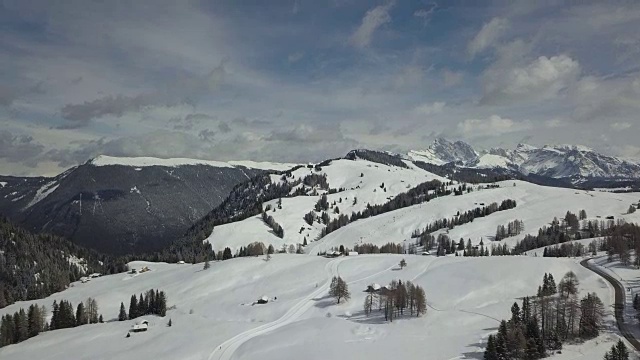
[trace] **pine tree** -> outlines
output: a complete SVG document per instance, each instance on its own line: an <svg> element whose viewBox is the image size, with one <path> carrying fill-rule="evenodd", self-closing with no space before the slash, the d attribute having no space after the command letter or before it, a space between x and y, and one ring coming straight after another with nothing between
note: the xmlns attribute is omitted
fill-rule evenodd
<svg viewBox="0 0 640 360"><path fill-rule="evenodd" d="M42 331L44 326L42 322L41 308L36 305L31 304L29 308L28 313L28 336L31 337L36 336Z"/></svg>
<svg viewBox="0 0 640 360"><path fill-rule="evenodd" d="M131 298L129 308L129 319L133 319L138 317L139 316L138 311L138 304L137 299L135 294L131 296Z"/></svg>
<svg viewBox="0 0 640 360"><path fill-rule="evenodd" d="M167 325L169 327L173 326L172 325L172 319L170 319Z"/></svg>
<svg viewBox="0 0 640 360"><path fill-rule="evenodd" d="M21 342L29 338L29 330L28 319L27 315L22 307L14 316L14 320L16 329L16 342Z"/></svg>
<svg viewBox="0 0 640 360"><path fill-rule="evenodd" d="M121 304L118 319L119 321L123 321L127 320L127 315L124 304L122 301Z"/></svg>
<svg viewBox="0 0 640 360"><path fill-rule="evenodd" d="M206 258L204 265L203 270L206 270L210 268L210 266L211 266L208 258Z"/></svg>
<svg viewBox="0 0 640 360"><path fill-rule="evenodd" d="M499 360L499 359L496 347L495 338L493 335L489 335L488 339L487 346L484 353L484 360Z"/></svg>
<svg viewBox="0 0 640 360"><path fill-rule="evenodd" d="M86 313L84 305L81 301L77 306L76 315L76 326L87 324L88 322L87 311Z"/></svg>
<svg viewBox="0 0 640 360"><path fill-rule="evenodd" d="M407 266L406 260L404 258L400 261L399 265L401 269L402 269Z"/></svg>

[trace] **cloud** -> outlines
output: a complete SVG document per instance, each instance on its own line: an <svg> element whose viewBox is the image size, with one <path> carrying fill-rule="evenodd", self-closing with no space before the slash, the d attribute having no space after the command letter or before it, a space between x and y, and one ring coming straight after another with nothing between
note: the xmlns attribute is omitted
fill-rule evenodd
<svg viewBox="0 0 640 360"><path fill-rule="evenodd" d="M351 36L349 40L350 44L358 48L365 48L370 45L374 32L381 26L392 21L389 12L394 5L393 1L385 5L381 5L367 11L363 19L361 24L355 32Z"/></svg>
<svg viewBox="0 0 640 360"><path fill-rule="evenodd" d="M217 133L209 129L204 129L198 133L198 136L201 140L206 141L212 141L214 138L216 134Z"/></svg>
<svg viewBox="0 0 640 360"><path fill-rule="evenodd" d="M458 123L457 128L458 132L462 135L469 138L500 135L520 131L529 130L531 126L528 121L518 122L511 119L501 117L497 115L492 115L485 119L468 119Z"/></svg>
<svg viewBox="0 0 640 360"><path fill-rule="evenodd" d="M31 167L35 167L37 164L36 158L41 154L44 149L43 145L35 141L31 136L25 135L16 135L6 130L0 130L0 158L5 159L11 162L16 162L24 164Z"/></svg>
<svg viewBox="0 0 640 360"><path fill-rule="evenodd" d="M432 103L428 103L422 104L414 108L414 113L415 113L420 116L428 116L437 114L441 113L444 109L447 103L443 102L434 102Z"/></svg>
<svg viewBox="0 0 640 360"><path fill-rule="evenodd" d="M610 126L613 130L617 131L621 131L626 130L632 127L632 124L628 122L613 122L615 123L611 123Z"/></svg>
<svg viewBox="0 0 640 360"><path fill-rule="evenodd" d="M228 124L228 123L223 121L218 124L218 129L223 133L227 133L231 132L231 128Z"/></svg>
<svg viewBox="0 0 640 360"><path fill-rule="evenodd" d="M429 21L432 15L436 10L438 6L437 5L436 3L432 3L428 5L428 8L419 9L414 12L412 16L422 19L423 23L423 25L426 25Z"/></svg>
<svg viewBox="0 0 640 360"><path fill-rule="evenodd" d="M17 99L19 94L13 88L6 86L0 84L0 107L7 107L11 105Z"/></svg>
<svg viewBox="0 0 640 360"><path fill-rule="evenodd" d="M303 59L304 55L304 53L302 52L294 52L296 53L289 54L287 58L288 62L291 64L295 63Z"/></svg>
<svg viewBox="0 0 640 360"><path fill-rule="evenodd" d="M214 68L204 76L188 75L184 74L165 84L164 88L156 91L132 96L121 95L109 95L90 101L86 101L80 104L68 104L61 108L61 116L69 122L61 127L71 129L86 126L91 120L107 116L121 117L128 113L141 111L154 106L174 106L182 104L195 104L201 96L208 94L223 82L225 74L224 65L226 61L221 61L219 65Z"/></svg>
<svg viewBox="0 0 640 360"><path fill-rule="evenodd" d="M480 104L492 104L510 102L541 100L558 97L559 93L576 82L581 70L578 62L565 54L551 57L541 56L526 66L507 69L496 67L484 74L483 81L483 95Z"/></svg>
<svg viewBox="0 0 640 360"><path fill-rule="evenodd" d="M108 96L98 99L92 101L88 101L81 104L67 104L61 110L61 116L70 122L63 127L71 129L86 126L91 119L103 117L108 115L110 116L121 117L128 112L139 111L153 104L151 100L141 95L131 97L129 96L118 95L116 96Z"/></svg>
<svg viewBox="0 0 640 360"><path fill-rule="evenodd" d="M443 80L446 87L451 87L455 86L459 84L463 81L465 75L461 72L452 71L448 69L444 69L442 73L443 75Z"/></svg>
<svg viewBox="0 0 640 360"><path fill-rule="evenodd" d="M467 51L471 58L472 58L486 49L495 45L495 44L509 27L510 25L509 20L504 18L496 17L484 24L481 29L476 35L468 44Z"/></svg>

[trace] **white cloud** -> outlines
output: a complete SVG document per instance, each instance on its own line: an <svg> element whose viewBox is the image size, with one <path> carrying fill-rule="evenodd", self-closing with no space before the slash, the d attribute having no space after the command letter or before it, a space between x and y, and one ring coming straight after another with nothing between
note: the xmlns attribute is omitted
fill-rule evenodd
<svg viewBox="0 0 640 360"><path fill-rule="evenodd" d="M448 69L444 69L443 72L443 77L444 83L446 87L451 87L460 84L463 80L464 76L465 75L461 72L452 71Z"/></svg>
<svg viewBox="0 0 640 360"><path fill-rule="evenodd" d="M565 122L557 118L553 118L555 119L550 119L545 121L545 126L549 128L558 128L564 126L565 126Z"/></svg>
<svg viewBox="0 0 640 360"><path fill-rule="evenodd" d="M610 124L610 126L613 130L617 131L621 131L626 130L632 127L632 124L627 122L617 122Z"/></svg>
<svg viewBox="0 0 640 360"><path fill-rule="evenodd" d="M484 24L480 31L476 35L469 43L467 47L467 52L472 58L479 53L492 46L498 41L503 34L509 27L509 22L506 18L495 17L489 22Z"/></svg>
<svg viewBox="0 0 640 360"><path fill-rule="evenodd" d="M443 102L434 102L432 103L427 103L417 106L414 110L414 111L417 115L424 116L428 116L437 114L441 113L444 109L447 103Z"/></svg>
<svg viewBox="0 0 640 360"><path fill-rule="evenodd" d="M497 115L492 115L485 119L468 119L462 122L458 123L457 128L458 132L462 135L469 138L498 135L520 131L531 129L531 124L527 121L518 122L511 119L501 117Z"/></svg>
<svg viewBox="0 0 640 360"><path fill-rule="evenodd" d="M394 3L392 2L385 5L378 6L368 11L365 15L360 26L358 28L351 36L349 40L350 44L358 48L367 48L371 42L374 32L381 26L392 21L388 11L393 7Z"/></svg>
<svg viewBox="0 0 640 360"><path fill-rule="evenodd" d="M290 54L288 57L288 62L291 63L295 63L299 61L304 57L304 53L302 52L297 52Z"/></svg>
<svg viewBox="0 0 640 360"><path fill-rule="evenodd" d="M565 54L551 57L541 56L529 64L523 67L514 67L510 69L505 69L500 66L492 68L483 77L484 92L480 103L489 104L505 102L515 102L525 100L529 101L542 100L557 97L560 92L576 82L580 72L580 64Z"/></svg>

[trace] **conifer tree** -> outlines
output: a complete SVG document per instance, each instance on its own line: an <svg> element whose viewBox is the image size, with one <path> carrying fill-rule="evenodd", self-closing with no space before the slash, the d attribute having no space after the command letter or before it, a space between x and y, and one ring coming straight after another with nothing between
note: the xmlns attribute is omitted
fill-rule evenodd
<svg viewBox="0 0 640 360"><path fill-rule="evenodd" d="M124 304L122 301L121 304L118 319L119 321L123 321L127 320L127 315Z"/></svg>
<svg viewBox="0 0 640 360"><path fill-rule="evenodd" d="M138 311L138 304L137 299L135 294L131 296L131 298L129 308L129 319L133 319L138 317L139 316Z"/></svg>
<svg viewBox="0 0 640 360"><path fill-rule="evenodd" d="M495 339L494 335L489 335L487 344L487 348L485 349L484 356L484 360L499 360L499 359L496 347Z"/></svg>

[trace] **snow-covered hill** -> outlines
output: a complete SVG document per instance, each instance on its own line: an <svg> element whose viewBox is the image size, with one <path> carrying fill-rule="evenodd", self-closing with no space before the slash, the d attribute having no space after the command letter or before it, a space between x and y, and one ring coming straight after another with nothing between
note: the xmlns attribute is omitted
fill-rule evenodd
<svg viewBox="0 0 640 360"><path fill-rule="evenodd" d="M28 359L177 359L300 359L353 358L386 359L392 356L404 359L425 358L448 359L463 356L474 357L481 356L487 336L497 328L497 319L509 318L511 305L516 299L535 293L544 273L550 272L559 280L569 269L578 275L581 293L596 292L606 305L608 325L612 322L610 306L613 300L611 291L599 277L571 260L525 257L472 258L405 256L408 266L402 270L396 269L401 255L375 255L330 259L314 256L277 254L269 261L259 258L241 258L212 264L211 270L202 271L202 264L184 265L153 263L132 263L134 267L149 266L151 271L138 275L118 274L95 279L85 284L77 283L70 289L42 300L19 303L0 310L2 316L34 302L50 308L54 300L66 299L75 304L90 296L96 299L107 323L46 332L21 343L0 348L0 358L17 360ZM410 280L426 289L429 308L426 315L419 318L408 317L388 323L376 316L366 317L363 313L364 289L371 283L387 284L394 279ZM149 331L124 337L136 320L116 321L120 302L127 303L131 295L140 293L151 288L161 289L167 292L169 310L166 317L147 316ZM569 355L589 354L585 359L599 359L617 337L608 331L599 338L579 346L568 345L562 351ZM337 273L347 281L352 294L351 300L337 305L327 294L329 279ZM273 300L264 305L250 305L263 295ZM166 326L170 318L173 326Z"/></svg>
<svg viewBox="0 0 640 360"><path fill-rule="evenodd" d="M493 148L487 151L476 151L469 145L461 141L452 142L439 138L426 150L420 151L410 151L408 156L415 161L420 161L437 165L455 162L465 167L478 168L495 168L516 170L525 175L531 174L553 178L609 178L636 179L640 177L640 164L614 157L601 154L587 147L576 145L547 145L540 148L524 144L520 144L514 149Z"/></svg>
<svg viewBox="0 0 640 360"><path fill-rule="evenodd" d="M228 246L234 254L239 248L254 242L263 242L266 246L273 245L276 250L307 243L306 252L313 254L325 252L342 245L352 248L355 244L370 243L380 246L389 242L409 245L415 241L411 236L414 230L423 228L434 221L446 218L495 202L499 204L504 200L511 199L517 202L517 208L496 213L450 230L448 235L453 239L471 239L474 244L479 242L481 238L487 241L495 236L497 226L506 224L515 219L523 220L526 231L520 237L505 240L513 243L528 233L534 234L555 217L561 218L569 211L576 213L584 208L591 219L613 216L635 222L640 220L640 213L626 214L630 205L637 202L640 196L636 193L623 193L599 192L542 186L522 181L505 181L497 183L498 188L486 189L485 184L467 185L475 191L457 196L453 195L437 198L430 201L353 222L338 231L329 234L319 240L324 225L319 218L322 212L314 209L317 202L325 195L330 206L326 211L330 219L364 210L369 205L382 204L422 182L433 180L450 181L416 167L409 161L405 161L407 168L376 163L365 160L351 160L339 159L320 169L301 168L293 172L293 179L301 178L309 174L325 175L331 188L344 190L333 193L318 189L315 193L309 189L307 195L273 200L262 205L272 209L267 212L284 230L284 237L280 238L263 221L260 214L238 222L217 226L205 241L209 242L215 251L221 251ZM316 220L311 225L304 221L304 215L311 212ZM283 181L279 176L272 176L273 183Z"/></svg>
<svg viewBox="0 0 640 360"><path fill-rule="evenodd" d="M287 181L301 179L310 174L325 175L330 188L343 190L333 193L316 188L316 195L310 190L309 195L278 199L264 203L263 208L271 207L268 214L284 228L284 237L280 238L264 223L260 215L255 216L242 221L216 226L207 240L217 252L227 247L231 248L233 253L241 247L255 241L273 245L275 249L280 249L284 246L303 244L305 237L309 243L318 238L324 225L317 220L311 225L305 222L304 215L312 211L317 218L323 211L314 211L315 205L325 194L330 205L326 212L332 220L343 214L350 216L354 212L363 211L370 205L384 204L397 195L425 182L433 180L448 182L449 180L420 169L408 161L404 162L407 167L392 166L360 159L355 160L337 159L319 169L303 167L295 170ZM280 176L272 175L272 182L277 183L283 181Z"/></svg>

